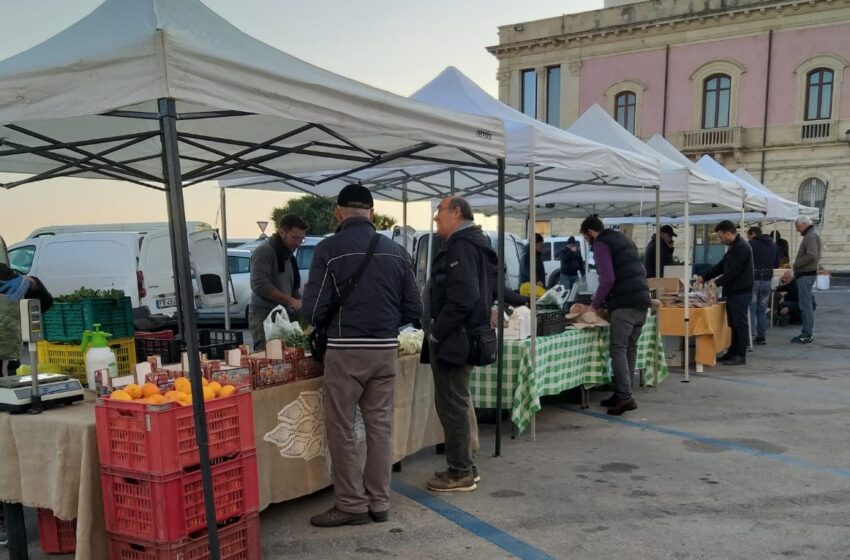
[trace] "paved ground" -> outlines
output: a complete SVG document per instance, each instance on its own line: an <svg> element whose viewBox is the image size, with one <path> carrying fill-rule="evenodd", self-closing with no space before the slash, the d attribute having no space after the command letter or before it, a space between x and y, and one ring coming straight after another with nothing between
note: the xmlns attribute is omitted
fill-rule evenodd
<svg viewBox="0 0 850 560"><path fill-rule="evenodd" d="M526 436L504 440L502 457L493 458L493 425L483 425L479 467L484 481L476 492L438 497L419 489L443 458L428 449L405 461L402 472L396 475L390 522L337 529L314 529L308 518L333 504L330 490L269 508L262 516L264 558L348 560L374 558L491 560L497 558L584 558L761 560L793 558L834 560L850 558L850 456L847 421L850 404L850 337L847 327L850 290L840 287L818 297L816 341L811 347L787 344L796 328L771 329L767 345L750 355L748 367L711 367L685 385L677 372L657 389L640 390L636 396L640 408L621 419L608 418L599 407L578 411L571 394L549 403L538 417L538 440L532 443ZM608 394L596 393L594 404Z"/></svg>

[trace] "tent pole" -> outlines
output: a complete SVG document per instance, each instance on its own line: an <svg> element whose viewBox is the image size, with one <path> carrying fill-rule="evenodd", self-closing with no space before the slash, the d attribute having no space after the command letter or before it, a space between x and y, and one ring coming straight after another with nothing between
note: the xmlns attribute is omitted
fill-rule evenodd
<svg viewBox="0 0 850 560"><path fill-rule="evenodd" d="M499 457L501 453L502 399L503 376L504 370L504 323L503 319L505 311L504 297L505 287L505 165L504 159L499 159L497 164L498 170L498 249L497 288L498 308L497 335L499 351L497 357L496 402L496 415L495 456Z"/></svg>
<svg viewBox="0 0 850 560"><path fill-rule="evenodd" d="M739 235L744 236L746 235L745 228L745 215L746 197L745 193L742 197L742 201L740 223L740 231ZM748 321L748 348L752 349L753 345L752 328L752 315L749 309L747 315Z"/></svg>
<svg viewBox="0 0 850 560"><path fill-rule="evenodd" d="M655 256L655 278L659 279L663 277L663 270L660 270L660 245L661 241L660 234L660 184L655 187L655 227L656 231ZM655 370L654 375L657 376L659 369L658 352L653 352L654 358L654 364ZM656 333L660 341L660 316L656 314ZM658 291L656 294L660 300L660 292L664 290L660 287L664 284L659 280L657 280ZM653 381L653 384L657 389L658 383Z"/></svg>
<svg viewBox="0 0 850 560"><path fill-rule="evenodd" d="M406 252L411 251L413 249L408 247L407 231L408 221L408 199L407 182L406 179L403 183L403 228L403 232L402 236L404 243L404 248Z"/></svg>
<svg viewBox="0 0 850 560"><path fill-rule="evenodd" d="M531 319L530 324L531 328L530 349L530 353L532 372L536 367L536 344L537 320L536 311L537 307L536 284L538 280L536 277L536 267L537 259L535 239L536 230L535 177L535 164L528 164L529 174L528 173L529 186L529 207L528 230L529 264L530 301ZM536 441L536 414L532 416L530 424L530 441Z"/></svg>
<svg viewBox="0 0 850 560"><path fill-rule="evenodd" d="M179 156L179 143L177 133L177 119L176 104L174 98L160 98L158 103L161 138L163 150L162 158L163 176L169 202L169 222L176 236L173 240L176 250L176 276L179 282L184 339L188 356L194 419L204 494L210 553L210 560L220 560L219 543L216 524L216 515L208 447L208 435L200 364L199 345L192 290L191 274L189 264L189 253Z"/></svg>
<svg viewBox="0 0 850 560"><path fill-rule="evenodd" d="M437 205L439 201L433 198L430 203L431 210L429 222L429 231L427 251L427 257L425 282L431 279L431 271L433 256L434 230L434 214L435 214Z"/></svg>
<svg viewBox="0 0 850 560"><path fill-rule="evenodd" d="M225 330L230 330L231 326L230 301L230 279L228 263L227 244L227 227L226 204L226 196L224 187L220 187L220 191L221 239L224 258L223 261L223 276L225 303L224 311L225 325Z"/></svg>
<svg viewBox="0 0 850 560"><path fill-rule="evenodd" d="M169 243L169 248L171 253L172 267L172 276L174 288L176 312L175 313L175 330L177 338L183 338L184 328L183 330L182 293L180 287L181 279L177 273L178 268L177 263L177 251L176 246L178 238L172 218L172 203L171 199L168 195L166 200L168 219Z"/></svg>
<svg viewBox="0 0 850 560"><path fill-rule="evenodd" d="M684 212L684 243L685 247L684 268L684 356L685 359L683 383L689 383L690 347L689 343L690 335L690 303L689 299L691 271L690 270L691 264L690 241L691 234L690 229L689 186L686 181L685 193Z"/></svg>

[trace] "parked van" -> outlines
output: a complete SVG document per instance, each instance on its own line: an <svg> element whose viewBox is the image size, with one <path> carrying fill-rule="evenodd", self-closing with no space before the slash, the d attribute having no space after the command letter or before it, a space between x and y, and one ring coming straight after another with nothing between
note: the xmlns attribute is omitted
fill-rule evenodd
<svg viewBox="0 0 850 560"><path fill-rule="evenodd" d="M567 241L570 236L556 236L552 237L544 237L544 241L545 247L543 253L544 268L546 272L546 278L545 285L548 289L554 286L560 281L560 253L566 246ZM579 245L579 251L585 263L586 268L593 265L592 253L583 236L579 234L573 236Z"/></svg>
<svg viewBox="0 0 850 560"><path fill-rule="evenodd" d="M147 307L151 313L174 316L177 311L169 233L168 229L154 229L148 232L102 231L87 233L43 233L13 245L9 249L10 266L21 274L31 274L38 277L54 295L69 294L83 287L104 290L114 289L121 290L130 297L134 308ZM213 229L189 232L190 263L195 291L196 307L224 306L223 252L220 238Z"/></svg>

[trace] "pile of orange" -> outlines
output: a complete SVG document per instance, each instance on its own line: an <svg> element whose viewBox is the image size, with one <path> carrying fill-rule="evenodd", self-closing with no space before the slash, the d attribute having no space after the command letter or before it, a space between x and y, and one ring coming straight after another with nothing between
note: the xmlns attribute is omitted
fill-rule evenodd
<svg viewBox="0 0 850 560"><path fill-rule="evenodd" d="M147 404L163 404L171 402L186 406L192 406L191 382L186 377L177 377L174 382L174 388L162 394L158 386L152 383L147 383L142 386L135 384L130 384L111 393L111 400L130 401ZM227 397L236 393L236 387L232 385L222 385L215 381L211 382L202 378L204 401Z"/></svg>

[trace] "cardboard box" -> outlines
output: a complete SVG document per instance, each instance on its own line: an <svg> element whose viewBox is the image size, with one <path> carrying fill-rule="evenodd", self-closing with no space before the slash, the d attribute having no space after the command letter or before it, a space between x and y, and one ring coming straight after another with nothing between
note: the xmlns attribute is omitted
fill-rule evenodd
<svg viewBox="0 0 850 560"><path fill-rule="evenodd" d="M523 340L529 338L531 329L530 322L530 315L523 318L514 316L509 319L504 329L504 340Z"/></svg>
<svg viewBox="0 0 850 560"><path fill-rule="evenodd" d="M650 289L656 289L660 295L669 294L677 294L684 286L679 278L648 278L648 285Z"/></svg>

